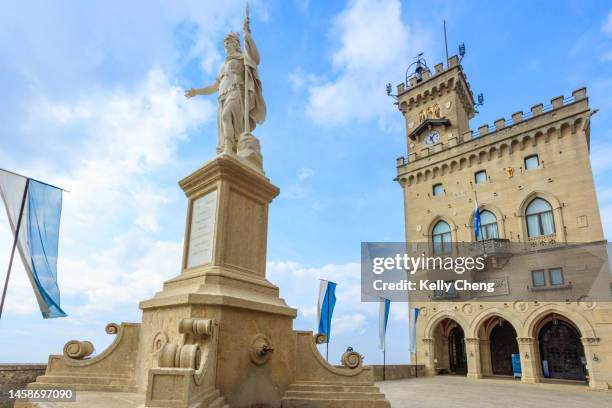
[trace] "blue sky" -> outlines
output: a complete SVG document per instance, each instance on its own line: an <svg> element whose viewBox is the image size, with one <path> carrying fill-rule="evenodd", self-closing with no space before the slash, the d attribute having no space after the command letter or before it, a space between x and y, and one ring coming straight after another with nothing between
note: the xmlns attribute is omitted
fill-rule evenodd
<svg viewBox="0 0 612 408"><path fill-rule="evenodd" d="M348 1L264 0L252 2L252 32L262 55L260 69L268 111L267 121L255 131L262 142L266 174L282 191L269 210L268 276L290 305L300 309L294 328L314 330L319 277L339 282L330 356L334 362L349 344L366 356L366 363L379 363L383 357L377 347L377 304L358 302L360 241L402 241L404 236L401 188L394 182L395 158L406 152L403 118L385 94L385 83L399 84L417 52L424 52L430 67L444 59L442 20L447 19L450 52L455 53L459 42L466 42L467 54L462 63L475 93L485 93L485 104L470 124L473 129L552 98L587 85L591 106L600 110L591 121L592 159L606 235L612 234L612 65L612 6L605 2L541 1L489 2L365 0ZM212 157L216 140L215 97L186 101L181 89L212 82L223 59L222 38L229 31L241 30L243 1L172 1L27 2L5 1L0 4L0 88L0 166L66 187L60 246L59 277L63 306L70 318L43 321L21 265L16 262L0 331L0 362L45 362L50 353L60 353L66 340L92 339L99 353L112 340L103 332L106 322L140 321L138 301L149 297L179 271L186 202L176 182ZM408 361L406 306L393 303L389 325L387 362ZM0 218L0 269L6 270L11 240L5 215Z"/></svg>

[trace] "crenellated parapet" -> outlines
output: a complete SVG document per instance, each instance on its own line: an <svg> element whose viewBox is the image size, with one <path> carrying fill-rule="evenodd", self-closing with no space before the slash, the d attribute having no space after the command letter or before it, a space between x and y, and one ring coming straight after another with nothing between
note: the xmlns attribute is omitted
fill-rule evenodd
<svg viewBox="0 0 612 408"><path fill-rule="evenodd" d="M573 91L570 97L559 96L551 99L550 104L537 104L532 107L529 113L525 114L521 111L513 113L510 120L501 117L491 125L486 124L479 127L477 132L470 130L461 135L450 137L447 141L430 147L426 147L398 158L396 164L398 171L397 180L402 184L410 185L430 180L474 166L481 165L485 162L531 148L535 148L538 144L560 139L583 131L589 144L589 129L588 124L591 114L588 104L586 88L582 87ZM512 170L515 174L524 170L519 167ZM543 160L540 165L546 166Z"/></svg>

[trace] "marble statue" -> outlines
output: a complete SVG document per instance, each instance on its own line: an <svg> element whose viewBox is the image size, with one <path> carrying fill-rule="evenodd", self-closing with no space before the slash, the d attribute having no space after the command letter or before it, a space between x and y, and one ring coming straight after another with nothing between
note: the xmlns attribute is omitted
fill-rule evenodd
<svg viewBox="0 0 612 408"><path fill-rule="evenodd" d="M266 112L266 106L262 94L262 87L257 68L260 61L260 56L251 34L248 8L243 30L244 50L241 49L239 33L230 32L225 38L223 44L227 55L224 63L214 83L203 88L193 88L184 93L188 99L198 95L207 95L218 92L218 102L217 123L218 129L217 154L232 154L241 156L261 167L261 158L259 142L251 133L254 129L257 123L261 124L265 120Z"/></svg>

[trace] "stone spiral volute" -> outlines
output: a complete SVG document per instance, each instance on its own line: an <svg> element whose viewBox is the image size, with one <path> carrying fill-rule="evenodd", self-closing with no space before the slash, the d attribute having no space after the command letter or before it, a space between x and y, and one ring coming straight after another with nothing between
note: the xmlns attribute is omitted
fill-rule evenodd
<svg viewBox="0 0 612 408"><path fill-rule="evenodd" d="M363 364L363 357L357 352L353 351L352 347L348 347L346 351L341 358L342 365L346 367L351 369L355 369L359 367Z"/></svg>
<svg viewBox="0 0 612 408"><path fill-rule="evenodd" d="M321 333L318 333L314 335L315 343L318 344L323 344L326 342L326 338L325 334Z"/></svg>
<svg viewBox="0 0 612 408"><path fill-rule="evenodd" d="M63 351L64 356L73 359L84 359L91 355L94 351L94 346L90 341L86 341L70 340L65 345Z"/></svg>

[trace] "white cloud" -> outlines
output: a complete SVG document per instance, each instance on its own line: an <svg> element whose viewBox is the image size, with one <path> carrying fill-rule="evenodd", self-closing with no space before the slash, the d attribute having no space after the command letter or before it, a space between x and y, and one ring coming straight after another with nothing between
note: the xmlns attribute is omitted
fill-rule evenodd
<svg viewBox="0 0 612 408"><path fill-rule="evenodd" d="M330 35L338 40L339 46L332 55L332 64L337 75L334 80L310 86L308 90L308 102L306 111L310 118L321 124L342 124L352 120L367 120L387 115L395 110L385 92L385 84L401 75L411 57L424 49L429 49L429 38L426 33L404 24L401 19L401 6L399 0L355 0L335 19Z"/></svg>
<svg viewBox="0 0 612 408"><path fill-rule="evenodd" d="M609 35L612 35L612 12L611 10L608 14L606 19L602 26L602 32L603 32Z"/></svg>
<svg viewBox="0 0 612 408"><path fill-rule="evenodd" d="M301 181L303 181L313 176L314 175L314 171L313 169L304 167L305 168L301 168L299 173L298 178Z"/></svg>
<svg viewBox="0 0 612 408"><path fill-rule="evenodd" d="M20 170L26 174L50 174L46 179L72 191L64 195L64 203L59 268L60 283L64 299L79 296L79 307L69 303L65 306L72 314L81 315L111 308L118 309L128 304L132 307L161 287L162 281L180 272L181 243L156 238L151 234L160 231L160 223L168 214L172 204L180 201L180 193L176 187L170 189L156 181L154 176L160 168L169 169L175 161L178 145L186 140L189 130L211 120L214 110L209 100L185 100L180 88L171 84L161 69L153 68L138 86L129 91L122 88L91 91L71 102L57 102L41 96L32 102L27 119L28 127L23 129L25 135L41 133L69 135L79 142L67 145L64 158L58 162L53 156L37 162L25 163ZM10 307L13 312L26 314L36 311L28 281L23 276L13 281ZM10 236L6 227L2 232Z"/></svg>
<svg viewBox="0 0 612 408"><path fill-rule="evenodd" d="M286 299L290 306L298 308L306 323L308 328L314 329L316 325L318 291L320 279L324 279L338 283L336 293L337 301L333 319L334 325L334 333L338 335L357 334L363 333L367 324L367 318L377 317L378 310L376 303L361 303L361 271L359 263L329 264L318 267L308 267L295 262L273 261L267 264L268 279L281 287L281 296Z"/></svg>

